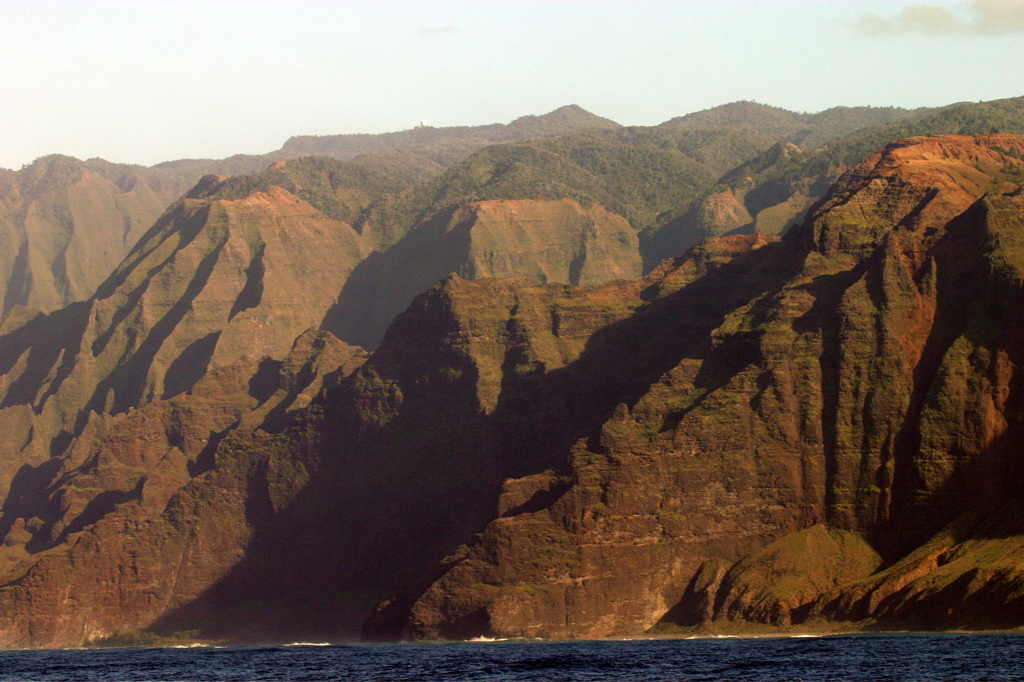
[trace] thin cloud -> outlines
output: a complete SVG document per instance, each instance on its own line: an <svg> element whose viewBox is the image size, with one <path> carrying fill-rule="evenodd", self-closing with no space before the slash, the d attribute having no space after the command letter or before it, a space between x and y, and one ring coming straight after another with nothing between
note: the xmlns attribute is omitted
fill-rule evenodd
<svg viewBox="0 0 1024 682"><path fill-rule="evenodd" d="M422 26L417 29L417 34L422 37L435 37L437 36L459 34L461 32L456 26L449 25L448 25L434 27Z"/></svg>
<svg viewBox="0 0 1024 682"><path fill-rule="evenodd" d="M1024 0L975 0L963 4L956 10L944 6L930 5L918 5L908 6L894 16L885 17L875 14L862 15L854 24L855 32L867 36L890 36L912 34L921 34L933 36L951 36L976 37L1024 34Z"/></svg>

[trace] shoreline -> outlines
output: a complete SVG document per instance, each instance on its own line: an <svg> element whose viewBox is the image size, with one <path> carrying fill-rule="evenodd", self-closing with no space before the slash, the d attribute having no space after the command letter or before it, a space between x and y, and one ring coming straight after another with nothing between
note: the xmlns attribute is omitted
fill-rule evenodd
<svg viewBox="0 0 1024 682"><path fill-rule="evenodd" d="M463 640L423 640L396 642L334 641L236 642L205 640L110 644L85 644L80 646L8 648L0 649L0 653L47 651L95 651L132 649L147 650L180 649L287 648L304 647L428 645L493 644L535 644L664 641L680 640L765 639L806 639L845 636L947 636L1024 635L1024 627L1010 629L1000 629L896 630L859 628L837 629L816 629L740 630L657 632L589 639L564 639L479 637Z"/></svg>

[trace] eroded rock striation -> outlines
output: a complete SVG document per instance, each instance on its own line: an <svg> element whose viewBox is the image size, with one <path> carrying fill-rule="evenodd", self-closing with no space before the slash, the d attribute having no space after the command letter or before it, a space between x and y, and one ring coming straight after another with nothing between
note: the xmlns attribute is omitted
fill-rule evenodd
<svg viewBox="0 0 1024 682"><path fill-rule="evenodd" d="M245 554L252 535L252 516L260 514L260 504L277 505L303 482L304 466L301 459L282 462L265 459L259 445L290 423L295 413L321 391L353 372L367 355L324 332L311 330L300 336L282 361L241 359L210 371L188 392L118 416L95 416L65 454L34 473L38 486L6 501L3 520L4 538L0 559L5 587L0 590L0 637L6 646L65 646L148 627L175 608L195 602L204 590L228 574Z"/></svg>
<svg viewBox="0 0 1024 682"><path fill-rule="evenodd" d="M311 339L299 335L318 324L364 251L360 237L346 224L327 217L283 190L254 194L238 201L217 198L227 181L211 176L167 211L91 298L48 315L17 307L4 320L0 348L3 374L0 384L2 522L4 582L28 587L43 580L43 602L58 595L44 578L78 542L79 533L124 506L161 510L179 487L211 467L218 442L233 428L283 427L292 419L288 411L316 394L298 395L324 376L341 373L349 359L366 355L332 337ZM13 642L70 643L90 637L87 618L66 627L51 612L51 619L30 615L34 628L44 621L50 635L27 635L13 614L8 632ZM115 610L119 599L107 594L101 599ZM17 612L34 615L40 606L27 606ZM69 574L56 571L57 580L74 582ZM314 359L322 355L330 359L326 368ZM126 530L107 541L120 544ZM274 396L279 387L296 395ZM103 580L90 585L99 594Z"/></svg>
<svg viewBox="0 0 1024 682"><path fill-rule="evenodd" d="M353 438L350 434L325 439L321 403L291 426L315 396L352 372L366 354L325 332L302 331L320 324L350 276L371 250L359 233L277 185L209 176L165 213L91 299L48 315L18 306L4 319L0 338L3 442L0 578L8 586L0 598L11 620L2 637L13 644L64 645L162 623L194 625L196 619L239 636L238 622L225 607L254 588L247 580L274 584L283 597L252 615L253 636L282 635L297 628L304 597L323 599L322 561L302 559L301 569L282 576L279 556L258 549L294 532L278 515L319 469L319 454ZM566 200L536 207L529 202L492 202L462 208L460 222L477 232L476 247L452 255L471 262L469 276L525 270L539 279L640 274L635 231L622 219L596 205L585 208ZM342 497L348 506L314 500L310 528L330 529L355 542L363 527L322 518L324 507L347 520L381 504L364 502L379 464L354 472L328 467L320 474L317 490L361 488ZM337 589L362 594L346 611L341 631L354 633L370 608L397 586L399 578L383 572L385 588L368 589L380 568L348 558L350 574L338 574ZM429 566L460 543L431 541L418 561ZM596 306L586 325L599 328L624 306ZM312 544L356 557L351 548L313 533ZM461 326L496 301L486 297L456 320ZM339 626L325 616L311 632L339 632ZM406 343L416 343L431 321L411 328ZM503 333L509 310L494 316L495 334ZM538 333L552 324L540 302L543 317L533 325ZM486 520L490 503L467 526L475 529ZM497 466L490 487L497 486L508 472ZM383 502L401 506L402 487ZM487 372L500 377L503 354ZM607 250L622 244L621 264ZM518 240L501 235L518 224ZM532 238L538 248L516 254ZM135 578L118 577L129 563ZM423 380L404 368L412 386ZM560 350L549 362L563 362Z"/></svg>
<svg viewBox="0 0 1024 682"><path fill-rule="evenodd" d="M0 424L4 425L3 475L0 479L0 495L4 496L20 464L39 466L82 433L93 414L117 414L188 391L207 371L244 358L283 357L298 334L317 324L364 253L359 236L346 224L328 218L283 190L255 194L234 202L214 197L224 180L212 176L172 207L153 227L90 299L45 316L19 308L6 317L0 345Z"/></svg>

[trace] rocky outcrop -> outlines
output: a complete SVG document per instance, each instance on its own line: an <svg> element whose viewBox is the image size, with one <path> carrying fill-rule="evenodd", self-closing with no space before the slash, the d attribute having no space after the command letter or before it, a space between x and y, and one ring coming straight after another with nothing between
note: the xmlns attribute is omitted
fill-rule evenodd
<svg viewBox="0 0 1024 682"><path fill-rule="evenodd" d="M722 621L788 626L806 619L813 604L823 593L871 575L884 561L862 537L847 531L829 530L821 523L788 535L745 557L731 567L720 559L712 559L703 564L680 602L661 621L693 626L714 624L720 626Z"/></svg>
<svg viewBox="0 0 1024 682"><path fill-rule="evenodd" d="M118 445L131 434L170 432L166 420L193 435L154 437L143 458L124 452L136 478L124 475L124 465L100 443L94 465L79 445L50 489L51 507L87 497L74 487L117 489L94 513L25 520L12 528L8 564L23 577L0 593L0 605L11 617L4 641L53 645L144 627L170 632L202 628L206 634L252 641L298 636L353 637L372 606L430 574L435 563L472 538L490 519L505 480L548 470L557 454L614 408L606 394L623 379L616 367L583 356L618 354L632 334L620 333L594 346L593 334L630 316L656 281L668 290L765 242L744 237L700 250L698 256L643 282L621 282L594 289L512 280L448 278L424 295L395 322L371 362L310 407L298 424L276 435L244 429L278 410L252 407L258 392L251 377L245 390L218 388L224 402L212 402L207 391L227 372L240 383L250 370L242 362L209 373L188 393L135 410L107 430ZM59 543L27 560L21 541L38 551L39 536ZM59 591L73 570L83 580ZM23 500L25 509L47 508L37 500Z"/></svg>
<svg viewBox="0 0 1024 682"><path fill-rule="evenodd" d="M317 393L351 372L364 356L326 332L301 336L289 355L284 355L296 334L320 321L367 248L349 225L329 218L281 187L209 176L166 213L89 301L47 316L18 307L3 320L3 419L12 427L5 431L2 577L9 586L2 605L12 617L4 641L56 645L164 622L194 622L204 607L222 615L222 596L253 577L238 561L257 563L268 557L248 545L275 542L276 512L306 485L294 475L316 470L322 435L301 447L304 435L274 438ZM624 220L596 206L585 209L569 201L518 214L515 205L483 204L464 209L460 222L478 225L476 247L461 257L473 259L472 275L538 263L551 272L565 271L563 247L576 255L572 277L586 279L602 268L609 274L639 275L635 233ZM570 304L553 325L548 299L593 299L541 286L533 307L537 320L527 323L528 284L522 279L510 290L508 307L494 317L496 339L508 336L509 315L520 325L516 344L544 333L562 340L543 343L542 361L553 367L580 351L580 326L591 331L626 313L626 304L593 301L576 310ZM363 500L357 508L315 502L318 515L325 506L346 520L381 505L364 500L379 467L375 463L359 473L327 468L316 481L344 489L360 485L346 501ZM346 620L350 633L397 580L366 573L369 566L349 558L349 574L339 574L336 583L374 596ZM201 563L172 578L158 556L186 551L182 538L202 536L207 522L214 524L205 550L177 561ZM515 260L516 241L501 234L519 219L537 242L537 253ZM501 296L487 295L456 316L456 327L478 324ZM292 577L267 631L283 632L282 616L298 599ZM210 518L210 479L235 496ZM432 539L412 555L428 565L440 558L435 548L456 546ZM253 486L269 486L270 514L254 512ZM321 561L305 563L308 589L320 589ZM83 577L83 583L53 603L72 570ZM612 240L631 248L620 265L605 251ZM488 375L499 377L507 357L502 353L484 363ZM403 394L413 397L424 378L399 367L409 384ZM413 325L400 344L417 344L428 325ZM141 582L109 577L128 562ZM351 541L354 527L316 517ZM280 579L279 559L258 571L267 580ZM487 517L466 518L453 533L479 527ZM489 485L497 486L510 472L496 465ZM377 593L359 585L383 579L388 589ZM117 598L100 592L112 580L120 585ZM401 506L401 488L380 499ZM500 386L479 386L480 390L494 400ZM227 618L222 625L238 636L237 623ZM119 549L128 526L135 540ZM135 562L140 553L155 558L145 565ZM381 551L365 544L359 557ZM439 512L419 506L426 519Z"/></svg>
<svg viewBox="0 0 1024 682"><path fill-rule="evenodd" d="M317 394L350 374L367 358L365 352L342 343L326 332L310 330L300 336L284 359L242 359L209 371L186 393L115 416L95 414L64 455L50 460L34 474L36 486L18 489L5 502L0 528L4 535L0 553L0 614L0 638L6 646L64 646L146 627L176 607L193 601L236 565L252 536L254 479L267 481L271 504L280 504L301 481L302 461L267 462L256 445L287 426Z"/></svg>
<svg viewBox="0 0 1024 682"><path fill-rule="evenodd" d="M294 378L308 373L311 341L300 343L282 363L253 372L243 361L208 373L189 393L135 410L113 426L93 459L74 446L52 498L71 499L69 490L133 467L134 478L112 488L123 490L98 519L82 520L61 536L57 524L29 519L11 530L9 556L24 561L25 528L64 541L47 552L36 552L18 582L0 591L0 609L10 616L4 642L55 645L147 627L170 632L203 628L207 634L255 640L298 636L353 637L370 608L470 537L487 519L502 479L542 465L528 459L508 460L492 448L500 441L488 415L510 411L496 401L511 372L527 379L541 367L556 369L577 356L588 333L630 313L620 297L566 286L531 284L526 280L469 282L453 277L431 290L398 320L370 365L312 405L297 425L280 432L270 419L283 409L273 401L295 405L329 384L313 383L295 398L287 399L288 378L275 393L261 385L278 372ZM318 333L322 349L314 366L340 368L319 376L335 379L345 376L361 358L325 332ZM137 439L153 454L139 463ZM553 423L567 416L564 409L545 418ZM125 451L121 443L130 436L136 444ZM61 591L71 573L81 578Z"/></svg>
<svg viewBox="0 0 1024 682"><path fill-rule="evenodd" d="M889 568L836 589L823 591L811 605L810 619L819 618L831 621L856 621L871 619L890 626L919 629L975 628L1017 628L1024 617L1024 592L1022 588L1021 553L1024 546L1024 525L1021 520L1022 502L1018 497L992 513L976 510L970 511Z"/></svg>
<svg viewBox="0 0 1024 682"><path fill-rule="evenodd" d="M648 276L636 296L647 304L634 315L589 337L586 351L565 371L580 377L581 387L570 394L556 373L546 382L537 377L538 390L552 390L561 402L571 394L595 403L587 418L558 440L538 443L550 453L546 469L519 480L505 481L496 507L503 516L487 526L481 537L452 556L450 570L412 603L408 625L416 636L462 637L481 632L512 636L597 637L642 629L635 621L665 612L680 596L664 588L673 577L683 584L698 566L680 554L688 544L711 544L737 558L758 545L767 530L756 513L756 496L749 499L750 508L724 505L714 492L703 491L709 472L677 470L677 461L653 461L650 443L659 430L637 427L629 406L650 391L671 392L673 385L661 378L666 371L706 350L710 332L736 303L769 283L774 275L768 265L781 253L779 244L761 235L725 238L705 244ZM716 504L720 509L713 521L690 523L687 505ZM539 431L553 427L534 419L521 418ZM681 537L669 545L665 527L673 528ZM666 503L688 490L694 493L666 508ZM588 414L570 402L569 415ZM728 282L731 295L713 297ZM702 523L710 524L719 533L709 534ZM544 398L531 397L532 404L543 404Z"/></svg>
<svg viewBox="0 0 1024 682"><path fill-rule="evenodd" d="M3 321L0 420L5 426L0 472L3 489L0 608L6 613L3 640L10 644L63 645L152 622L182 600L190 602L236 562L252 529L246 511L198 514L216 528L205 553L188 540L199 532L178 515L175 499L199 488L199 503L209 510L218 490L240 480L242 499L251 483L246 462L215 454L229 434L263 434L236 438L264 438L291 425L297 410L359 366L367 354L315 328L365 251L360 235L279 187L231 199L234 181L210 176L167 211L88 301L45 315L17 307ZM221 488L207 488L213 470ZM129 565L135 580L120 580ZM190 553L168 564L174 551Z"/></svg>

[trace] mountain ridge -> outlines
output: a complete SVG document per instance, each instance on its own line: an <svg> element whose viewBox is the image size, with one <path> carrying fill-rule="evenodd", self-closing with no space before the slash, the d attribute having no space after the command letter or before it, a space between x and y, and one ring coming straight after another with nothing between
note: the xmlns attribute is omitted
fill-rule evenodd
<svg viewBox="0 0 1024 682"><path fill-rule="evenodd" d="M192 178L207 174L231 174L259 172L274 162L304 156L325 156L349 161L363 155L384 152L406 151L422 161L446 167L458 162L477 149L495 143L556 135L591 128L617 128L619 124L586 111L575 105L566 105L546 114L522 116L507 124L443 127L422 126L403 131L375 134L357 134L292 136L280 149L261 155L236 155L223 160L201 159L184 159L156 164L152 169L175 176L189 174Z"/></svg>

